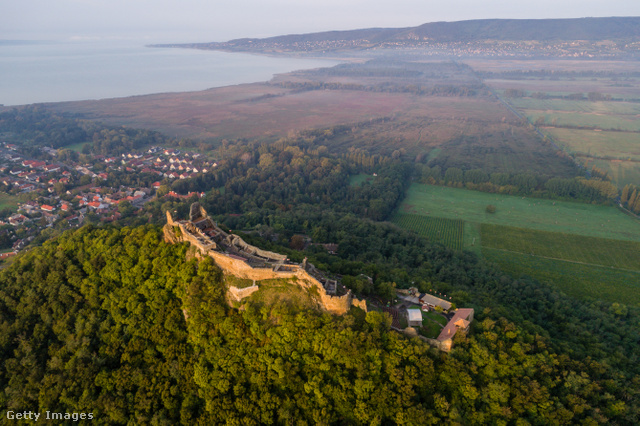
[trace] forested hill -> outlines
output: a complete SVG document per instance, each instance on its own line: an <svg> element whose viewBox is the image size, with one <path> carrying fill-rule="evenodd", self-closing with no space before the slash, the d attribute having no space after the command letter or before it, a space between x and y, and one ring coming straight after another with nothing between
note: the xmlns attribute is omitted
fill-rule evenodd
<svg viewBox="0 0 640 426"><path fill-rule="evenodd" d="M3 410L90 414L96 424L482 424L637 424L637 376L628 379L606 365L588 358L584 362L554 351L545 337L528 332L503 317L481 314L471 336L457 336L456 350L446 356L416 338L410 339L388 329L392 319L381 313L354 309L342 317L284 304L250 305L239 311L225 305L222 275L210 258L186 261L187 246L163 244L159 230L150 226L136 228L83 228L50 241L18 258L14 264L0 272L0 404Z"/></svg>
<svg viewBox="0 0 640 426"><path fill-rule="evenodd" d="M581 41L590 43L607 40L628 41L636 41L640 39L640 17L609 17L603 18L551 19L529 19L525 20L507 19L493 19L427 23L416 27L402 28L375 28L344 31L333 31L305 34L285 35L261 39L253 38L237 39L221 43L200 43L184 45L162 45L167 46L240 51L258 51L263 50L307 52L317 50L329 51L336 50L365 49L377 47L402 47L428 44L508 41L513 42L529 41L542 42ZM624 43L622 47L629 47Z"/></svg>

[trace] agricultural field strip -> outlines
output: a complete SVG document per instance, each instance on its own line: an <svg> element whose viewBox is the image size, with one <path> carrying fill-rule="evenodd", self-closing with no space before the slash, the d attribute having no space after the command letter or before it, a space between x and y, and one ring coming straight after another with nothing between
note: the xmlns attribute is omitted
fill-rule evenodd
<svg viewBox="0 0 640 426"><path fill-rule="evenodd" d="M607 267L634 272L640 270L640 243L636 242L590 237L563 233L559 233L487 224L481 224L482 246L504 251L528 254L545 258Z"/></svg>
<svg viewBox="0 0 640 426"><path fill-rule="evenodd" d="M620 131L634 133L640 132L640 124L636 116L623 117L625 116L603 115L597 115L589 113L570 112L541 110L533 110L525 109L520 111L529 118L530 121L535 122L540 118L544 118L544 125L550 125L560 127L565 126Z"/></svg>
<svg viewBox="0 0 640 426"><path fill-rule="evenodd" d="M579 261L560 258L556 258L552 257L535 254L529 256L544 259L554 261L571 263L589 266L593 266L605 268L609 268L615 270L627 272L640 274L640 273L640 270L635 270L615 267L607 265ZM497 251L508 253L526 255L530 255L523 252L504 249L492 247L483 247L483 249L486 248ZM639 280L640 278L639 274Z"/></svg>
<svg viewBox="0 0 640 426"><path fill-rule="evenodd" d="M640 105L636 103L626 102L614 102L600 101L596 102L586 101L578 101L554 99L513 98L509 98L509 103L518 109L531 110L552 111L577 112L608 115L626 115L637 116L640 112Z"/></svg>
<svg viewBox="0 0 640 426"><path fill-rule="evenodd" d="M560 80L555 81L535 79L485 79L484 83L500 92L503 92L508 89L514 89L523 90L530 93L541 92L551 96L565 96L577 93L597 92L610 95L617 101L626 101L640 99L640 88L638 84L626 85L611 84L607 82L600 81L596 82L584 80L580 81Z"/></svg>
<svg viewBox="0 0 640 426"><path fill-rule="evenodd" d="M640 306L640 293L638 289L640 285L640 272L632 272L593 265L584 264L555 260L513 252L506 252L490 248L482 248L482 254L486 259L500 266L503 271L516 277L530 276L544 282L550 282L569 295L580 298L595 298L610 302L617 302L631 305Z"/></svg>
<svg viewBox="0 0 640 426"><path fill-rule="evenodd" d="M637 144L640 139L640 135L626 132L608 131L598 131L579 129L572 129L548 127L544 127L542 130L551 135L555 140L573 150L592 156L597 156L605 158L618 158L623 159L640 157L640 146Z"/></svg>
<svg viewBox="0 0 640 426"><path fill-rule="evenodd" d="M448 247L459 250L463 248L464 225L464 221L460 220L434 217L428 217L411 214L397 213L391 220L399 226L412 231L433 241L441 243Z"/></svg>
<svg viewBox="0 0 640 426"><path fill-rule="evenodd" d="M614 207L593 205L566 201L558 201L479 192L464 189L413 183L408 190L407 194L398 211L399 213L412 214L428 217L437 217L455 219L471 222L520 227L524 224L530 229L618 240L640 242L640 222L626 215ZM496 213L486 213L485 209L488 204L496 205Z"/></svg>

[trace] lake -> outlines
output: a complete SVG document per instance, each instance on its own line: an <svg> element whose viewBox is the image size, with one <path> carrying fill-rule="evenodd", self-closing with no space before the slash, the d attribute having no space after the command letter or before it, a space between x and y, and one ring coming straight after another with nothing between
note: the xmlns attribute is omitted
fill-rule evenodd
<svg viewBox="0 0 640 426"><path fill-rule="evenodd" d="M0 42L0 104L9 105L122 97L155 93L193 91L236 84L269 81L274 74L289 72L293 70L332 66L338 62L329 60L284 58L191 49L165 48L150 48L143 45L119 42L58 42L20 43Z"/></svg>

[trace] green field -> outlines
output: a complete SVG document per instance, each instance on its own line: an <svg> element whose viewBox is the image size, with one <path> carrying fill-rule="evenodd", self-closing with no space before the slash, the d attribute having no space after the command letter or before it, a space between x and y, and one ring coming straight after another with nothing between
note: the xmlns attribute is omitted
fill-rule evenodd
<svg viewBox="0 0 640 426"><path fill-rule="evenodd" d="M640 271L640 242L624 241L582 236L573 234L556 233L529 229L486 224L481 224L482 247L503 250L542 257L551 258L628 270Z"/></svg>
<svg viewBox="0 0 640 426"><path fill-rule="evenodd" d="M460 220L421 216L412 214L400 214L395 215L391 220L401 227L415 232L418 234L427 238L431 241L442 244L450 248L461 250L463 246L464 221Z"/></svg>
<svg viewBox="0 0 640 426"><path fill-rule="evenodd" d="M627 271L598 266L548 259L524 254L508 252L489 248L483 248L482 253L487 260L496 264L505 272L517 278L524 276L533 277L543 282L547 282L555 286L568 295L582 299L589 298L597 299L612 303L617 302L632 306L640 306L640 272Z"/></svg>
<svg viewBox="0 0 640 426"><path fill-rule="evenodd" d="M615 183L621 188L628 184L640 185L640 161L603 160L599 159L593 159L589 161L589 167L593 165L606 171L612 178Z"/></svg>
<svg viewBox="0 0 640 426"><path fill-rule="evenodd" d="M521 110L526 115L530 122L535 122L542 118L544 125L579 127L607 130L614 130L635 132L640 131L640 123L635 116L623 116L601 115L589 113L548 111L540 110Z"/></svg>
<svg viewBox="0 0 640 426"><path fill-rule="evenodd" d="M603 238L631 241L640 241L640 222L624 214L613 207L494 194L455 188L426 185L414 183L410 187L399 209L399 213L419 215L429 217L440 217L452 219L460 219L466 222L485 223L517 227L524 227L545 231L566 233ZM492 214L485 211L488 204L496 205L497 211Z"/></svg>
<svg viewBox="0 0 640 426"><path fill-rule="evenodd" d="M84 146L84 145L91 144L91 142L81 142L83 143L78 143L62 147L62 149L67 149L80 153L82 150Z"/></svg>
<svg viewBox="0 0 640 426"><path fill-rule="evenodd" d="M613 180L620 188L629 183L638 185L640 181L640 133L609 131L582 130L550 127L546 127L541 130L550 135L562 149L579 157L588 169L595 166L607 171Z"/></svg>
<svg viewBox="0 0 640 426"><path fill-rule="evenodd" d="M561 146L571 152L583 154L591 156L612 158L617 159L633 159L640 160L640 133L605 131L583 130L576 129L555 128L544 128L543 131L550 134Z"/></svg>
<svg viewBox="0 0 640 426"><path fill-rule="evenodd" d="M509 98L509 103L518 109L527 110L557 111L568 112L577 112L589 114L612 115L627 115L632 116L640 114L640 105L636 103L626 102L615 102L601 101L593 102L585 100L581 101L558 99L513 98Z"/></svg>
<svg viewBox="0 0 640 426"><path fill-rule="evenodd" d="M433 240L433 233L439 235L461 226L463 230L462 242L454 246L475 251L499 266L505 272L515 277L530 276L544 282L552 283L569 295L582 298L592 298L640 306L640 222L612 207L483 193L463 189L413 184L393 220L401 227L412 230ZM485 212L487 204L493 204L498 208L494 214Z"/></svg>
<svg viewBox="0 0 640 426"><path fill-rule="evenodd" d="M354 175L349 176L349 185L352 186L358 186L363 184L364 183L373 179L373 176L372 176L368 174L358 174Z"/></svg>
<svg viewBox="0 0 640 426"><path fill-rule="evenodd" d="M640 119L640 104L633 102L613 102L607 101L597 102L554 99L510 98L509 103L522 112L530 122L537 124L541 131L549 135L561 149L578 157L587 169L594 165L607 171L620 188L629 183L640 184ZM582 129L571 127L584 127Z"/></svg>
<svg viewBox="0 0 640 426"><path fill-rule="evenodd" d="M0 193L0 209L10 208L11 209L15 211L17 210L17 205L20 201L20 197L12 195L5 193Z"/></svg>

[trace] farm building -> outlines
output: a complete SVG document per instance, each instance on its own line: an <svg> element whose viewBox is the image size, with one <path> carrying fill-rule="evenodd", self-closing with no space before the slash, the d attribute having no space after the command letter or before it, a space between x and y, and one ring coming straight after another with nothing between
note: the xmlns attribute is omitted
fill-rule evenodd
<svg viewBox="0 0 640 426"><path fill-rule="evenodd" d="M422 311L419 309L408 309L407 312L408 326L411 327L421 327L422 325Z"/></svg>
<svg viewBox="0 0 640 426"><path fill-rule="evenodd" d="M418 299L421 304L426 305L433 307L439 306L445 311L451 309L451 303L443 299L425 293L420 295Z"/></svg>

